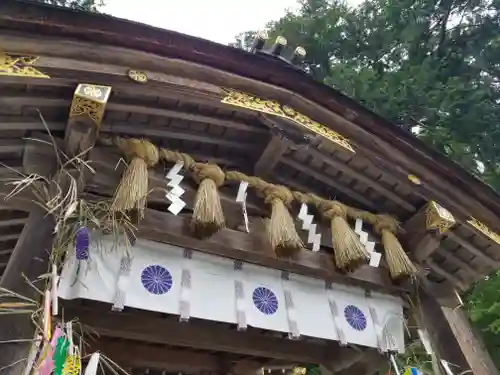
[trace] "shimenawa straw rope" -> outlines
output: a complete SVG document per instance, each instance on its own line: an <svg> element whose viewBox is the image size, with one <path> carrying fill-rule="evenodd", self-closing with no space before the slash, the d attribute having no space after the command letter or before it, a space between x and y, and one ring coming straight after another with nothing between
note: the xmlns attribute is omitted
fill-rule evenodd
<svg viewBox="0 0 500 375"><path fill-rule="evenodd" d="M285 186L272 184L254 176L249 176L237 171L228 171L224 173L217 165L212 164L198 163L187 154L163 148L159 150L147 140L117 138L112 141L120 148L131 161L118 187L113 204L113 210L127 210L136 207L143 211L147 192L147 178L140 179L139 176L147 176L147 168L155 165L158 161L158 156L168 162L183 162L185 168L189 170L199 185L195 201L191 229L197 237L208 237L224 227L224 217L217 189L227 181L246 182L258 192L271 207L271 216L268 227L269 240L276 253L281 256L292 256L304 246L296 230L294 221L287 208L294 200L314 206L321 212L322 216L330 221L336 266L342 271L349 271L366 261L369 255L348 223L346 218L359 219L373 226L376 233L380 234L390 272L393 279L416 276L417 270L403 249L396 236L398 229L398 222L389 215L372 213L347 206L337 201L326 200L313 194L307 194L297 191L292 191Z"/></svg>

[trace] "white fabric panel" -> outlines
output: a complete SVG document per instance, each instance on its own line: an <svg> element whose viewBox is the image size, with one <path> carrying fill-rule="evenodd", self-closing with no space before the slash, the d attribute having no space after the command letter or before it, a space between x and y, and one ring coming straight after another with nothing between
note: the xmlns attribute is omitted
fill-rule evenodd
<svg viewBox="0 0 500 375"><path fill-rule="evenodd" d="M120 260L123 253L123 248L111 247L111 243L106 239L100 239L91 243L89 247L89 261L78 261L75 257L74 250L69 254L68 259L63 268L59 283L58 293L60 298L67 299L81 298L111 303L115 297L117 276L120 268Z"/></svg>
<svg viewBox="0 0 500 375"><path fill-rule="evenodd" d="M373 347L377 347L377 338L375 329L370 318L369 304L362 289L358 288L335 285L328 292L330 296L335 302L337 306L339 318L337 321L341 330L342 330L348 343L356 344Z"/></svg>
<svg viewBox="0 0 500 375"><path fill-rule="evenodd" d="M404 341L404 319L401 299L391 296L378 293L372 293L371 304L376 310L379 324L382 330L382 337L385 339L386 349L390 351L397 351L400 353L404 353L405 348Z"/></svg>
<svg viewBox="0 0 500 375"><path fill-rule="evenodd" d="M131 249L132 259L132 263L127 293L125 299L125 305L136 308L151 311L163 312L173 314L179 314L179 307L181 287L181 279L183 260L183 249L178 247L147 241L138 241L135 246Z"/></svg>
<svg viewBox="0 0 500 375"><path fill-rule="evenodd" d="M234 267L234 261L229 259L213 256L198 252L194 252L190 264L192 285L191 294L191 316L204 319L230 323L236 323L236 301L234 289L235 274Z"/></svg>
<svg viewBox="0 0 500 375"><path fill-rule="evenodd" d="M249 264L244 264L241 274L245 292L244 298L247 315L247 322L249 326L270 330L285 332L289 332L289 328L282 282L281 277L281 271L266 268Z"/></svg>
<svg viewBox="0 0 500 375"><path fill-rule="evenodd" d="M322 280L313 279L298 275L290 274L287 286L293 295L298 327L301 335L334 340L338 339L333 318L328 301L327 292L325 288L325 282Z"/></svg>
<svg viewBox="0 0 500 375"><path fill-rule="evenodd" d="M126 285L122 285L124 292L124 306L179 315L182 301L188 304L187 317L191 317L240 325L242 329L248 326L292 334L328 339L393 351L404 352L404 323L401 299L378 293L371 293L371 297L367 298L363 289L333 284L332 289L326 289L324 281L291 274L283 281L281 271L244 263L239 271L235 271L233 260L193 251L191 259L184 258L182 248L139 239L130 250L131 262L130 272ZM59 285L59 296L64 299L84 298L114 304L121 259L124 253L124 247L114 246L112 240L104 238L98 241L99 247L92 243L89 251L90 261L77 261L71 252L63 268ZM182 289L182 270L190 275ZM285 289L289 292L288 305L285 296Z"/></svg>

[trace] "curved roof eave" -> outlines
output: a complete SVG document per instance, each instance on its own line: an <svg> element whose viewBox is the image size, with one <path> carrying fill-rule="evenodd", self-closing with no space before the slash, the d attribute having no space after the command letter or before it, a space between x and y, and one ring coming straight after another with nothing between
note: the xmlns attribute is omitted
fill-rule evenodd
<svg viewBox="0 0 500 375"><path fill-rule="evenodd" d="M129 48L206 65L259 81L282 87L337 113L341 113L342 107L347 108L356 114L355 122L364 130L385 141L409 157L447 180L466 194L490 209L500 219L500 196L492 189L459 165L425 144L410 133L369 110L354 100L344 95L337 90L313 79L305 73L276 59L254 54L238 49L195 37L101 14L96 14L40 4L27 0L1 0L0 5L0 27L23 31L36 32L42 35L64 36Z"/></svg>

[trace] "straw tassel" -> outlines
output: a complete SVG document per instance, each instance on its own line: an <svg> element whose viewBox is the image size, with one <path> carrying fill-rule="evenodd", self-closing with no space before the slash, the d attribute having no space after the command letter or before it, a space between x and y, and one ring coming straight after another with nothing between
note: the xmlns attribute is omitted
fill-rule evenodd
<svg viewBox="0 0 500 375"><path fill-rule="evenodd" d="M408 277L412 278L416 277L418 271L405 252L395 234L397 233L398 225L394 219L387 215L378 215L377 221L374 226L375 231L380 234L385 251L385 258L388 265L391 277L394 280L403 279Z"/></svg>
<svg viewBox="0 0 500 375"><path fill-rule="evenodd" d="M272 247L278 256L289 257L294 255L304 247L304 246L296 230L294 221L287 208L287 207L293 200L293 196L290 190L283 186L268 184L263 193L265 197L265 203L270 204L272 209L271 213L271 217L269 221L268 230L269 239Z"/></svg>
<svg viewBox="0 0 500 375"><path fill-rule="evenodd" d="M193 174L199 185L195 199L191 224L191 230L196 237L201 238L209 237L225 227L225 219L218 191L218 188L224 184L225 178L224 172L215 164L196 163L191 166Z"/></svg>
<svg viewBox="0 0 500 375"><path fill-rule="evenodd" d="M125 211L133 209L137 209L141 219L144 215L148 190L148 168L157 164L159 160L159 153L157 147L147 140L116 138L115 143L122 151L130 162L123 175L114 196L111 208L114 211Z"/></svg>
<svg viewBox="0 0 500 375"><path fill-rule="evenodd" d="M369 260L370 256L365 247L360 241L358 236L350 226L346 219L347 215L347 208L342 204L335 201L323 201L320 206L324 217L330 220L332 236L332 243L334 250L334 258L336 266L339 270L346 272L352 271Z"/></svg>

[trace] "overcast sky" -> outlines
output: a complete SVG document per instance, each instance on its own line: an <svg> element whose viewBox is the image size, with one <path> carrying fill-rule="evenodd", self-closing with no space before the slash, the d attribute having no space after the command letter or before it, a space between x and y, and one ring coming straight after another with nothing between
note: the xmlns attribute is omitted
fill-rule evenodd
<svg viewBox="0 0 500 375"><path fill-rule="evenodd" d="M107 4L102 11L114 16L144 23L158 27L173 30L226 44L234 39L239 32L250 30L257 30L263 28L267 22L281 17L287 9L297 9L297 0L255 0L251 1L245 0L139 0L135 1L115 0L106 0ZM362 0L347 0L352 5L358 4Z"/></svg>

